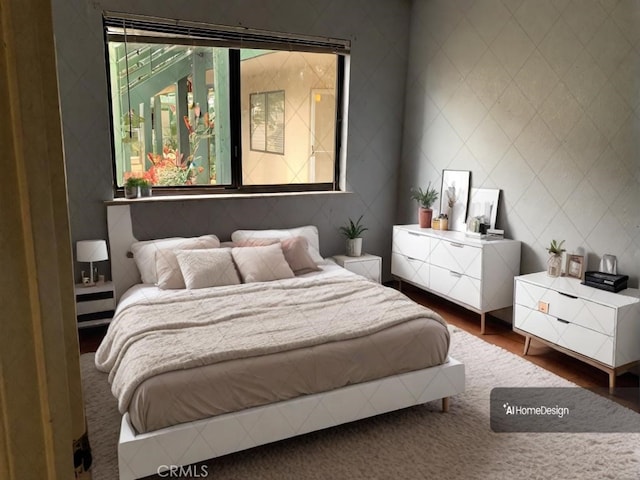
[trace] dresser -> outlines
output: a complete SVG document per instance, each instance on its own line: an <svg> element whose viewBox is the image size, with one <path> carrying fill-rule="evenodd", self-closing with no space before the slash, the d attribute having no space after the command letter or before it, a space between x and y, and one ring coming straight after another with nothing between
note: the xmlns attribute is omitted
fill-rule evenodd
<svg viewBox="0 0 640 480"><path fill-rule="evenodd" d="M404 281L440 296L480 314L481 318L481 333L485 334L485 313L511 306L513 302L513 278L520 273L520 256L521 246L519 241L505 239L485 240L466 236L464 232L423 229L416 225L399 225L393 227L392 254L391 272L400 282L401 286Z"/></svg>
<svg viewBox="0 0 640 480"><path fill-rule="evenodd" d="M568 277L549 277L545 271L516 277L513 330L526 336L524 354L528 354L531 338L609 373L609 388L614 389L616 376L637 365L640 360L640 290L628 289L614 293L582 285L579 279Z"/></svg>

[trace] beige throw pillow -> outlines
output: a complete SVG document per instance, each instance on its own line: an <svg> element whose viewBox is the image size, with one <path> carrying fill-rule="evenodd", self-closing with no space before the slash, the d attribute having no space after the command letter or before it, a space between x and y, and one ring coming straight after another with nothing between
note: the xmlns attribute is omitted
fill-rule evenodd
<svg viewBox="0 0 640 480"><path fill-rule="evenodd" d="M319 268L309 253L308 242L305 237L299 236L283 239L281 245L284 256L291 269L295 275L300 275L321 270ZM234 246L239 247L268 246L280 242L277 238L250 238L234 243Z"/></svg>
<svg viewBox="0 0 640 480"><path fill-rule="evenodd" d="M214 248L216 249L192 250L179 250L175 252L178 263L187 289L194 289L239 284L240 279L236 270L231 253L231 249L227 248Z"/></svg>
<svg viewBox="0 0 640 480"><path fill-rule="evenodd" d="M285 259L280 242L271 245L250 247L236 247L232 249L232 255L244 283L249 283L270 281L294 277L294 273Z"/></svg>

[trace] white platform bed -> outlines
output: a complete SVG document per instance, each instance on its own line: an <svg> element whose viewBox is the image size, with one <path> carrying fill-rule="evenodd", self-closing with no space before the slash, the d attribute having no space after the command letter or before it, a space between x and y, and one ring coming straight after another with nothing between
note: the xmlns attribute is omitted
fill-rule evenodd
<svg viewBox="0 0 640 480"><path fill-rule="evenodd" d="M279 440L442 398L443 411L448 409L448 397L464 391L465 385L464 365L449 356L444 363L427 368L423 368L349 385L323 392L304 395L289 399L166 427L138 434L128 412L123 415L118 450L120 480L134 479L158 473L158 467L165 465L186 465ZM135 263L128 253L133 242L137 241L133 234L129 205L108 205L108 224L113 278L118 298L133 285L139 282L139 274Z"/></svg>

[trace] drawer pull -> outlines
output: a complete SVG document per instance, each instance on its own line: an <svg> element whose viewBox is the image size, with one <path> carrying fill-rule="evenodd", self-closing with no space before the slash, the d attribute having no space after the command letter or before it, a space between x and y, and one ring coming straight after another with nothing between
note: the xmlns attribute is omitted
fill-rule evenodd
<svg viewBox="0 0 640 480"><path fill-rule="evenodd" d="M449 272L451 276L453 276L457 278L461 278L462 276L462 274L452 271Z"/></svg>
<svg viewBox="0 0 640 480"><path fill-rule="evenodd" d="M464 245L459 243L450 242L450 245L457 248L464 248Z"/></svg>
<svg viewBox="0 0 640 480"><path fill-rule="evenodd" d="M575 296L561 292L558 292L559 294L572 299L576 299L579 297Z"/></svg>
<svg viewBox="0 0 640 480"><path fill-rule="evenodd" d="M421 262L421 260L419 260L419 259L407 256L407 259L411 261Z"/></svg>
<svg viewBox="0 0 640 480"><path fill-rule="evenodd" d="M569 324L570 322L559 318L555 319L559 322L563 323L564 324Z"/></svg>
<svg viewBox="0 0 640 480"><path fill-rule="evenodd" d="M417 236L422 236L419 233L410 231L408 232L410 235Z"/></svg>

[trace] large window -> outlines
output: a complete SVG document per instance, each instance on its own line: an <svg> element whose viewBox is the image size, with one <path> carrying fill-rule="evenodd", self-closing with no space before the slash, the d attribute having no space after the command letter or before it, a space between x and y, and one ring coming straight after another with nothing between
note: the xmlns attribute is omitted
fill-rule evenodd
<svg viewBox="0 0 640 480"><path fill-rule="evenodd" d="M341 135L344 65L349 49L349 42L307 37L284 37L280 34L126 16L105 16L107 37L112 114L114 171L117 188L121 188L129 177L145 177L162 191L204 189L232 191L323 190L337 188Z"/></svg>

